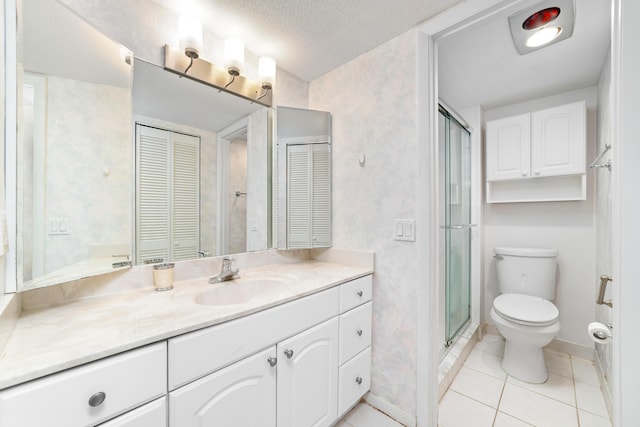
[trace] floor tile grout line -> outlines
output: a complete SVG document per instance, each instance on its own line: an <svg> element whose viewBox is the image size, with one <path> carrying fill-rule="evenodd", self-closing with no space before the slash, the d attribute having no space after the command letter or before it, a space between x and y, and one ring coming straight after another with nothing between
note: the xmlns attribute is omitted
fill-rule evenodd
<svg viewBox="0 0 640 427"><path fill-rule="evenodd" d="M463 393L453 389L449 389L445 394L449 392L450 391L452 391L460 395L461 396L474 401L475 402L492 409L495 409L497 412L497 407L494 408L494 407L478 400L465 394L463 394Z"/></svg>
<svg viewBox="0 0 640 427"><path fill-rule="evenodd" d="M498 402L494 416L494 421L493 419L492 427L495 427L495 425L497 418L500 406L506 385L508 377L505 377L498 401Z"/></svg>
<svg viewBox="0 0 640 427"><path fill-rule="evenodd" d="M573 368L573 360L571 356L569 354L571 372L572 378L573 391L575 403L576 418L577 422L577 426L580 427L581 422L580 419L578 401L577 396L576 385L576 381Z"/></svg>
<svg viewBox="0 0 640 427"><path fill-rule="evenodd" d="M577 408L577 401L575 393L575 384L573 387L574 401L576 402L575 406L550 396L544 394L534 390L528 389L512 382L509 383L509 384L529 392L531 392L546 398L550 399L568 406L571 407Z"/></svg>

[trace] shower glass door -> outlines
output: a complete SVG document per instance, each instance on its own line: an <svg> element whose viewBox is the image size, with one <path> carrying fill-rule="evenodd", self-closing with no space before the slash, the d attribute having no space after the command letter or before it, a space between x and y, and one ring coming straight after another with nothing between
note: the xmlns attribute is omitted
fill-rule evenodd
<svg viewBox="0 0 640 427"><path fill-rule="evenodd" d="M471 227L471 164L470 134L463 126L444 109L440 107L440 116L441 146L444 150L444 201L445 281L445 346L449 346L458 332L466 325L470 318L470 307Z"/></svg>

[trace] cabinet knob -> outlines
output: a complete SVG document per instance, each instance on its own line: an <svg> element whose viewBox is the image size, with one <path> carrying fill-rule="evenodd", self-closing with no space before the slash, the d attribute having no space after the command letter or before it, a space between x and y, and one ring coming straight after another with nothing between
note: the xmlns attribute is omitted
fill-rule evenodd
<svg viewBox="0 0 640 427"><path fill-rule="evenodd" d="M361 329L357 330L357 332L358 336L362 336L363 332L363 331L364 330Z"/></svg>
<svg viewBox="0 0 640 427"><path fill-rule="evenodd" d="M286 350L284 350L284 354L285 354L287 358L291 359L293 357L294 351L290 349Z"/></svg>
<svg viewBox="0 0 640 427"><path fill-rule="evenodd" d="M359 385L361 385L363 381L364 380L360 377L356 377L355 382Z"/></svg>
<svg viewBox="0 0 640 427"><path fill-rule="evenodd" d="M275 357L269 357L268 360L269 365L272 367L276 366L277 362L277 358Z"/></svg>
<svg viewBox="0 0 640 427"><path fill-rule="evenodd" d="M363 291L361 290L357 292L357 295L360 297L364 296L363 295Z"/></svg>
<svg viewBox="0 0 640 427"><path fill-rule="evenodd" d="M528 172L524 171L522 171L522 176L525 177L528 175Z"/></svg>
<svg viewBox="0 0 640 427"><path fill-rule="evenodd" d="M535 170L534 173L536 176L540 175L541 171L539 170Z"/></svg>
<svg viewBox="0 0 640 427"><path fill-rule="evenodd" d="M106 398L106 393L102 392L96 392L90 397L88 402L89 406L93 407L97 407L101 405L104 401Z"/></svg>

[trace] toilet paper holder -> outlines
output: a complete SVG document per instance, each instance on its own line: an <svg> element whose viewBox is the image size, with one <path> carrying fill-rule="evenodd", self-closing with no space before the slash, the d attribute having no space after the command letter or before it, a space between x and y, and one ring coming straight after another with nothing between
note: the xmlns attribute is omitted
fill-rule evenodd
<svg viewBox="0 0 640 427"><path fill-rule="evenodd" d="M612 300L604 300L606 289L608 282L612 281L611 277L606 275L602 275L601 277L600 275L600 285L598 297L596 301L597 304L602 305L606 305L610 307L612 307Z"/></svg>

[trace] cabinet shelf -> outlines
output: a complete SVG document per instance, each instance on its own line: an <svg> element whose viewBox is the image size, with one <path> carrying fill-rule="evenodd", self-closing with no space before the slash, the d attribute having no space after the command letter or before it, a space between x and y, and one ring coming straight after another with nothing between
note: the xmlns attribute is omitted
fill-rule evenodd
<svg viewBox="0 0 640 427"><path fill-rule="evenodd" d="M571 201L586 200L586 174L576 175L548 177L519 180L492 181L486 183L486 203L492 203L544 202L551 201Z"/></svg>

